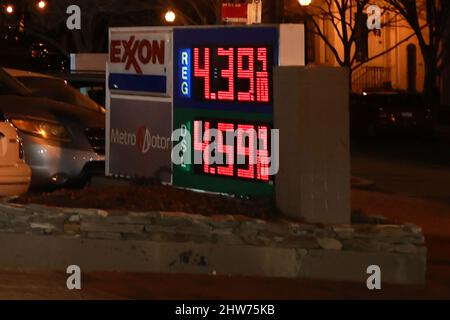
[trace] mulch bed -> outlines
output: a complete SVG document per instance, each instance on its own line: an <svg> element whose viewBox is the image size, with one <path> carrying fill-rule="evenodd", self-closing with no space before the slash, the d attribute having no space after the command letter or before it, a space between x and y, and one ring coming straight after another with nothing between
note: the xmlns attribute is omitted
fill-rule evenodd
<svg viewBox="0 0 450 320"><path fill-rule="evenodd" d="M30 192L19 197L13 202L25 204L32 203L54 206L65 207L94 208L108 210L145 211L178 211L209 216L227 214L240 215L269 220L279 217L276 213L275 205L272 199L243 199L197 192L165 186L157 185L149 186L131 185L129 186L111 186L100 188L86 187L82 189L62 189L51 192Z"/></svg>

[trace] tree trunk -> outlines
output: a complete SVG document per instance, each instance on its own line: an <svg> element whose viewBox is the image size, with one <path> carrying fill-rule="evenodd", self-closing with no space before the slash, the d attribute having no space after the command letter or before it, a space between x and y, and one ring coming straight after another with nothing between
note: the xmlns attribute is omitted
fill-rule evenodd
<svg viewBox="0 0 450 320"><path fill-rule="evenodd" d="M278 6L277 4L277 0L264 0L262 3L263 7L262 12L262 22L265 23L277 23L278 21L278 17L277 10Z"/></svg>
<svg viewBox="0 0 450 320"><path fill-rule="evenodd" d="M350 93L353 92L352 83L352 76L353 72L351 67L347 67L349 72L348 83L349 81L349 91Z"/></svg>
<svg viewBox="0 0 450 320"><path fill-rule="evenodd" d="M432 106L437 106L440 102L440 93L439 88L437 82L438 74L435 54L429 48L424 55L424 66L425 70L424 85L424 95L426 99L430 102Z"/></svg>

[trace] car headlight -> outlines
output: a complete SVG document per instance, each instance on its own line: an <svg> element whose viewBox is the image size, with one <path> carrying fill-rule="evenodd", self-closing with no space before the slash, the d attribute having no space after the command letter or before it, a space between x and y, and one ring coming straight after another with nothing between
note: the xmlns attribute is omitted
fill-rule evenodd
<svg viewBox="0 0 450 320"><path fill-rule="evenodd" d="M65 128L61 125L44 121L27 119L11 119L11 121L16 128L26 133L45 139L67 142L71 141L70 135Z"/></svg>

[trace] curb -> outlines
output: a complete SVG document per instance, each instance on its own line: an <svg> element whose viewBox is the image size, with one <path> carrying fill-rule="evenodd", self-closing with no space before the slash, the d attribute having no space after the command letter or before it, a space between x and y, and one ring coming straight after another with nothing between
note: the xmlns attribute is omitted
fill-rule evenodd
<svg viewBox="0 0 450 320"><path fill-rule="evenodd" d="M372 190L374 189L376 185L375 182L370 180L352 176L351 179L351 188L359 189L364 190Z"/></svg>

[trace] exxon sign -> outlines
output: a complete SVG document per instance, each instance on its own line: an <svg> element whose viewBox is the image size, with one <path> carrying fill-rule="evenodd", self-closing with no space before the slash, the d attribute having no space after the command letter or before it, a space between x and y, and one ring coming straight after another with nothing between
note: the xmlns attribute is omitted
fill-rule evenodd
<svg viewBox="0 0 450 320"><path fill-rule="evenodd" d="M149 31L140 28L120 29L111 28L110 32L109 55L109 89L113 91L132 92L143 94L169 95L171 84L171 32L167 29L153 30Z"/></svg>

